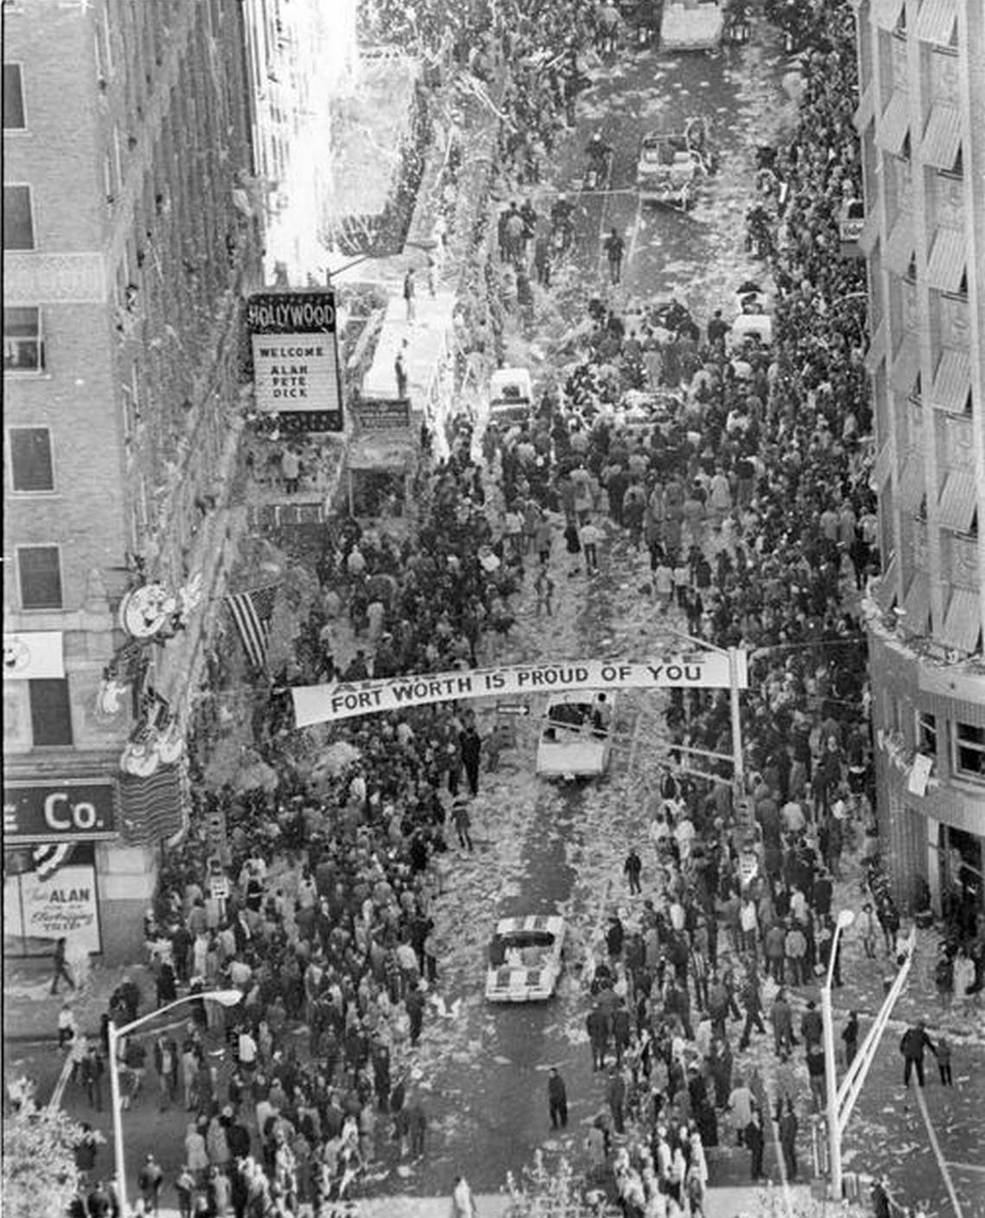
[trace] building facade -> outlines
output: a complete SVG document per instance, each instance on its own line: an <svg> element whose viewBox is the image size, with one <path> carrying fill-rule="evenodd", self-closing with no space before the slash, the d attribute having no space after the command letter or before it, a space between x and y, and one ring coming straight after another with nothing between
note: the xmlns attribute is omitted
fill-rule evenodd
<svg viewBox="0 0 985 1218"><path fill-rule="evenodd" d="M865 223L859 240L868 262L871 346L867 356L874 402L875 462L882 568L868 607L879 826L897 897L910 909L928 899L935 908L982 909L985 834L985 664L981 655L985 611L985 6L975 0L861 0L857 5L860 103L857 112L865 188Z"/></svg>
<svg viewBox="0 0 985 1218"><path fill-rule="evenodd" d="M7 950L41 951L60 924L41 910L62 868L82 868L71 887L95 907L100 951L130 952L141 936L140 918L154 885L161 842L181 826L181 738L237 535L229 501L238 435L242 296L256 284L261 230L254 183L242 5L233 0L95 0L87 4L20 0L4 6L4 555L5 910L21 933L6 932ZM119 612L148 584L168 593L165 629ZM168 727L168 749L122 774L121 755L129 743L142 756L154 728Z"/></svg>

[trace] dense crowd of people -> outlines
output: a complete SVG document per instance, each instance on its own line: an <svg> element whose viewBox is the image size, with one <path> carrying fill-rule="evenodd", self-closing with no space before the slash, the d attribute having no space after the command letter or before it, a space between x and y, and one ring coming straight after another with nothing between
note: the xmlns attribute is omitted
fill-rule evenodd
<svg viewBox="0 0 985 1218"><path fill-rule="evenodd" d="M737 798L728 764L704 756L731 753L728 694L673 690L666 713L672 760L649 799L647 844L626 858L632 916L614 913L585 973L592 1066L605 1076L605 1107L588 1135L589 1180L612 1191L627 1218L703 1213L708 1151L730 1137L749 1150L752 1179L763 1176L764 1130L775 1120L786 1179L796 1179L801 1095L770 1095L744 1053L757 1035L785 1062L802 1044L812 1112L823 1107L825 1057L810 988L827 969L841 985L831 908L843 851L874 836L864 648L853 596L876 567L874 502L868 476L863 271L836 256L838 210L861 190L852 114L855 64L850 6L839 4L808 30L800 129L773 157L763 207L771 225L772 342L736 344L720 311L701 325L682 304L621 312L600 296L590 301L574 364L542 396L528 423L477 433L459 418L448 459L421 469L414 531L400 538L349 518L329 527L317 572L321 593L254 724L257 749L277 778L268 790L197 792L193 833L169 859L145 931L159 1006L178 996L233 985L244 997L235 1009L198 1001L184 1031L127 1040L120 1063L126 1103L140 1104L150 1061L160 1107L186 1110L185 1166L174 1184L182 1214L291 1215L320 1212L393 1145L414 1157L424 1152L429 1114L409 1069L442 972L434 909L451 832L471 850L468 797L478 791L481 757L495 767L496 739L481 739L469 709L451 703L352 720L332 734L331 760L303 766L292 751L290 686L470 667L500 655L531 583L539 612L552 612L552 560L563 547L571 580L595 579L610 547L639 552L645 596L696 640L747 651L752 669L742 711L749 773ZM517 184L536 183L580 88L579 53L605 35L598 5L516 0L498 6L495 27L469 25L475 7L455 6L454 52L483 77L483 53L512 62L500 151ZM861 920L866 953L898 954L899 914L881 887ZM513 266L535 266L538 218L507 214L499 246ZM128 1021L150 1000L129 978L113 996L105 1021ZM137 1178L145 1204L156 1206L161 1171L152 1160ZM412 14L420 37L446 29L426 3ZM79 1074L99 1105L99 1051ZM406 6L379 6L383 28L410 20ZM744 308L761 308L767 295L751 282L740 290ZM851 1018L841 1032L846 1060L854 1054L859 1025ZM216 816L228 826L227 854L206 829ZM214 1045L226 1043L229 1067L217 1069ZM555 1081L551 1115L567 1121ZM210 883L215 856L228 888Z"/></svg>

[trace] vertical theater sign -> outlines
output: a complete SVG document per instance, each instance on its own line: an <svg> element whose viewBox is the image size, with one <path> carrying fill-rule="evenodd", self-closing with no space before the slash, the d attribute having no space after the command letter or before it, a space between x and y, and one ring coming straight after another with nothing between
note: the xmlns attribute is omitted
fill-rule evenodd
<svg viewBox="0 0 985 1218"><path fill-rule="evenodd" d="M253 295L247 303L247 324L251 337L256 405L262 413L277 415L282 430L287 434L343 431L343 418L337 335L337 316L334 292L320 290L297 292L272 292Z"/></svg>

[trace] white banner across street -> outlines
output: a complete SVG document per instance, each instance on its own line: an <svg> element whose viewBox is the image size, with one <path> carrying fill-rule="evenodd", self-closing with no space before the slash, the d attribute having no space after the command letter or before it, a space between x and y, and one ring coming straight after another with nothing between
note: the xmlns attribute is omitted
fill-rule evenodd
<svg viewBox="0 0 985 1218"><path fill-rule="evenodd" d="M725 653L711 652L643 663L593 660L510 666L344 683L336 683L292 688L296 727L453 700L601 689L730 688L730 657ZM736 687L748 688L746 651L735 650Z"/></svg>

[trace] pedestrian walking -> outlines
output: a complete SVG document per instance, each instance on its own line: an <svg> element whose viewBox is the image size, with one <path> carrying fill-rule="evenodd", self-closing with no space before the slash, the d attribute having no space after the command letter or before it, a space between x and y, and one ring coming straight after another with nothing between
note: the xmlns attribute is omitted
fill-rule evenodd
<svg viewBox="0 0 985 1218"><path fill-rule="evenodd" d="M626 1085L621 1071L614 1067L610 1071L606 1092L607 1100L615 1131L619 1136L625 1132L625 1115Z"/></svg>
<svg viewBox="0 0 985 1218"><path fill-rule="evenodd" d="M416 289L415 272L413 268L409 268L404 276L403 283L403 295L406 306L406 320L412 323L415 319L416 309L415 305L416 293Z"/></svg>
<svg viewBox="0 0 985 1218"><path fill-rule="evenodd" d="M625 247L624 240L613 226L603 244L607 259L611 284L616 285L620 282L621 268Z"/></svg>
<svg viewBox="0 0 985 1218"><path fill-rule="evenodd" d="M59 1012L57 1024L59 1049L67 1047L71 1048L72 1044L76 1037L78 1031L73 1009L70 1002L65 1002Z"/></svg>
<svg viewBox="0 0 985 1218"><path fill-rule="evenodd" d="M568 1115L566 1088L564 1081L556 1067L551 1067L548 1079L548 1091L549 1111L551 1126L555 1129L567 1127Z"/></svg>
<svg viewBox="0 0 985 1218"><path fill-rule="evenodd" d="M624 873L627 878L630 895L640 895L642 891L640 881L642 865L641 858L635 847L632 847L624 863Z"/></svg>
<svg viewBox="0 0 985 1218"><path fill-rule="evenodd" d="M597 1001L586 1018L586 1026L589 1036L592 1054L593 1070L596 1072L605 1068L605 1056L609 1035L609 1017Z"/></svg>
<svg viewBox="0 0 985 1218"><path fill-rule="evenodd" d="M477 1209L468 1183L464 1176L456 1176L453 1190L450 1218L477 1218Z"/></svg>
<svg viewBox="0 0 985 1218"><path fill-rule="evenodd" d="M879 925L871 903L865 903L862 908L860 919L860 931L866 958L875 958Z"/></svg>
<svg viewBox="0 0 985 1218"><path fill-rule="evenodd" d="M534 589L536 597L535 615L540 618L542 611L548 618L553 615L553 597L555 589L555 585L546 568L542 566L538 571L534 584Z"/></svg>
<svg viewBox="0 0 985 1218"><path fill-rule="evenodd" d="M52 979L50 991L52 995L58 994L58 985L60 980L64 979L73 991L76 989L75 981L69 972L66 963L67 939L61 936L55 943L52 956Z"/></svg>
<svg viewBox="0 0 985 1218"><path fill-rule="evenodd" d="M406 363L406 356L408 345L407 340L403 339L394 361L394 369L396 378L398 399L403 400L407 398L408 380L408 373Z"/></svg>
<svg viewBox="0 0 985 1218"><path fill-rule="evenodd" d="M745 1129L745 1143L750 1153L750 1178L754 1181L760 1181L763 1177L764 1134L761 1115L758 1108L753 1108L750 1120Z"/></svg>
<svg viewBox="0 0 985 1218"><path fill-rule="evenodd" d="M102 1111L102 1079L105 1072L104 1061L94 1045L90 1045L82 1061L80 1069L81 1082L84 1088L89 1105L97 1111Z"/></svg>
<svg viewBox="0 0 985 1218"><path fill-rule="evenodd" d="M596 574L598 570L598 545L603 537L601 529L589 519L579 530L579 539L581 548L584 553L586 568L586 574L590 576Z"/></svg>
<svg viewBox="0 0 985 1218"><path fill-rule="evenodd" d="M473 852L474 848L470 834L471 822L468 807L467 798L463 793L455 796L452 806L452 817L458 837L460 846L468 851Z"/></svg>
<svg viewBox="0 0 985 1218"><path fill-rule="evenodd" d="M478 794L480 763L482 742L474 724L470 722L460 734L460 752L470 794L474 796Z"/></svg>
<svg viewBox="0 0 985 1218"><path fill-rule="evenodd" d="M900 1042L900 1051L904 1057L904 1073L903 1086L908 1088L911 1075L915 1069L919 1087L925 1086L924 1063L924 1050L927 1049L936 1054L935 1046L926 1031L923 1021L919 1021L905 1031Z"/></svg>
<svg viewBox="0 0 985 1218"><path fill-rule="evenodd" d="M941 1083L945 1086L953 1086L951 1061L952 1051L949 1041L943 1036L939 1036L936 1045L936 1055Z"/></svg>
<svg viewBox="0 0 985 1218"><path fill-rule="evenodd" d="M787 1097L782 1107L782 1113L778 1108L777 1117L778 1134L788 1183L795 1181L797 1176L796 1143L798 1131L798 1124L791 1099Z"/></svg>
<svg viewBox="0 0 985 1218"><path fill-rule="evenodd" d="M196 1184L195 1178L189 1169L187 1165L183 1165L179 1174L175 1181L175 1189L178 1205L179 1218L191 1218Z"/></svg>
<svg viewBox="0 0 985 1218"><path fill-rule="evenodd" d="M163 1172L153 1154L148 1154L138 1177L138 1184L145 1207L145 1212L154 1213L158 1212L160 1190L163 1182Z"/></svg>
<svg viewBox="0 0 985 1218"><path fill-rule="evenodd" d="M855 1057L857 1050L859 1031L858 1014L857 1010L850 1010L845 1026L841 1034L845 1047L845 1061L846 1069L850 1066Z"/></svg>
<svg viewBox="0 0 985 1218"><path fill-rule="evenodd" d="M789 1056L794 1042L792 1024L792 1015L790 1007L787 1001L786 991L781 989L778 993L771 1008L770 1019L774 1033L774 1050L777 1057L782 1061L786 1061Z"/></svg>

